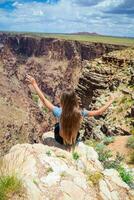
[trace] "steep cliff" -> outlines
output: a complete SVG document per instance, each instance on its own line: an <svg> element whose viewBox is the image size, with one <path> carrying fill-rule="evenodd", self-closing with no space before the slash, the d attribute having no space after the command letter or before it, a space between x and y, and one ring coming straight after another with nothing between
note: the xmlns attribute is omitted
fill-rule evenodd
<svg viewBox="0 0 134 200"><path fill-rule="evenodd" d="M34 76L42 90L53 103L58 104L60 95L68 86L72 87L76 87L83 68L85 68L85 60L91 60L101 56L106 53L116 50L122 49L127 47L97 43L83 43L76 41L68 41L49 38L43 38L26 36L22 35L0 34L0 113L3 113L0 117L0 141L1 155L9 149L13 144L26 142L38 142L38 137L37 133L44 132L52 128L54 120L50 113L45 109L43 110L39 108L40 103L38 98L32 89L30 90L24 80L26 74L30 74ZM90 100L92 97L92 92L88 93ZM82 101L84 102L84 97Z"/></svg>

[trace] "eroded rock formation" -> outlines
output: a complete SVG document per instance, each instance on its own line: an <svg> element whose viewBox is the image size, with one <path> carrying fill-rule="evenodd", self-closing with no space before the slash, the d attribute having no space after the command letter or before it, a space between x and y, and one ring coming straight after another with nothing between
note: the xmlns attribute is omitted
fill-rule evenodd
<svg viewBox="0 0 134 200"><path fill-rule="evenodd" d="M88 119L85 123L85 137L88 138L91 136L94 138L102 138L104 134L108 136L115 135L125 135L129 134L133 132L133 122L134 124L133 111L134 99L133 95L134 93L134 89L132 81L134 74L134 49L127 49L125 50L112 52L102 56L102 57L93 61L88 62L86 61L84 65L83 72L79 80L78 86L77 86L76 90L82 101L82 105L83 105L89 110L96 109L100 107L105 104L109 97L112 93L116 93L117 98L115 102L111 106L109 110L103 116L97 117L93 119Z"/></svg>

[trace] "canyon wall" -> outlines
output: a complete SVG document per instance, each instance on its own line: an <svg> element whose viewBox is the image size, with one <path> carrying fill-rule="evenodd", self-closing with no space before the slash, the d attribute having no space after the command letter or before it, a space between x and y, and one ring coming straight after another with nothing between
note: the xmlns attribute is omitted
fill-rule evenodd
<svg viewBox="0 0 134 200"><path fill-rule="evenodd" d="M86 109L90 110L94 110L98 109L104 105L108 100L110 95L116 94L116 98L114 102L110 107L103 115L97 116L93 118L89 118L85 121L84 134L84 138L90 138L103 139L104 135L108 136L117 135L128 135L134 132L134 116L133 112L134 102L134 58L134 48L129 48L127 49L118 51L114 51L110 53L104 55L100 58L95 59L92 61L86 61L84 65L83 71L79 80L79 82L76 88L77 94L80 96L82 103Z"/></svg>
<svg viewBox="0 0 134 200"><path fill-rule="evenodd" d="M40 133L52 129L55 120L47 109L43 109L39 107L40 102L34 91L30 86L28 87L25 81L25 75L30 74L34 76L42 90L46 95L54 104L58 104L61 93L68 87L75 88L79 81L79 77L83 81L83 71L87 62L99 57L106 53L116 50L120 50L127 47L122 46L107 44L72 41L62 40L50 38L43 38L21 35L1 34L0 35L0 114L1 112L0 121L0 138L1 154L5 153L14 144L18 143L31 142L31 143L38 142ZM102 82L105 81L103 76L99 74L96 75L90 72L91 77L89 80L89 89L93 84L91 79L94 79L97 83L98 76L102 77L101 81L98 83L99 87L106 87ZM87 94L83 92L81 96L83 105L87 107L87 103L84 96ZM88 102L90 103L93 95L91 91L88 95Z"/></svg>
<svg viewBox="0 0 134 200"><path fill-rule="evenodd" d="M17 54L25 55L25 56L29 57L33 55L36 56L40 56L45 55L49 56L54 59L58 59L61 60L65 59L69 60L74 58L75 56L79 57L81 61L84 60L88 60L96 58L101 56L106 53L110 52L114 50L118 50L124 48L125 48L125 46L109 44L95 43L83 42L75 41L63 40L52 38L44 38L28 36L20 35L11 35L1 34L0 37L0 41L5 44L6 44Z"/></svg>

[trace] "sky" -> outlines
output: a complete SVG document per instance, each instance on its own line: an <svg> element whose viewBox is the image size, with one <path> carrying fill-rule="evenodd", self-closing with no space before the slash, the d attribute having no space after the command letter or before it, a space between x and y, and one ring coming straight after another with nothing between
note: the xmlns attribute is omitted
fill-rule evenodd
<svg viewBox="0 0 134 200"><path fill-rule="evenodd" d="M105 35L122 36L134 37L134 0L0 0L0 30L3 31L35 32L58 33L63 33L86 32L94 32Z"/></svg>

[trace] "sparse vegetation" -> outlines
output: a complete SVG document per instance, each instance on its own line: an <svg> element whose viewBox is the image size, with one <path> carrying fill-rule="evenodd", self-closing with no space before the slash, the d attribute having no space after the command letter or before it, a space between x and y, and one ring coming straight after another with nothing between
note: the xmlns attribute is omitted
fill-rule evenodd
<svg viewBox="0 0 134 200"><path fill-rule="evenodd" d="M134 149L134 135L133 135L129 137L127 143L127 147Z"/></svg>
<svg viewBox="0 0 134 200"><path fill-rule="evenodd" d="M48 113L48 109L45 107L43 107L43 111L44 113Z"/></svg>
<svg viewBox="0 0 134 200"><path fill-rule="evenodd" d="M120 153L117 153L115 158L112 159L112 153L111 151L106 149L106 146L102 143L98 144L97 144L95 148L98 153L99 157L99 159L102 163L104 167L104 168L108 168L108 169L112 168L116 169L119 173L119 174L123 181L127 183L129 185L133 184L134 179L133 174L130 170L125 169L122 165L122 161L124 160L124 156L119 154ZM131 161L132 163L134 160L134 154L132 154Z"/></svg>
<svg viewBox="0 0 134 200"><path fill-rule="evenodd" d="M124 156L120 154L119 153L118 151L115 158L112 158L113 154L112 156L112 151L107 149L105 145L102 143L99 144L95 147L97 148L95 148L99 156L99 159L102 163L105 169L106 168L110 169L111 168L118 169L118 167L122 164L120 163L124 160Z"/></svg>
<svg viewBox="0 0 134 200"><path fill-rule="evenodd" d="M99 172L91 173L89 172L88 174L86 171L87 176L87 180L92 182L93 185L97 185L102 178L103 178L103 174Z"/></svg>
<svg viewBox="0 0 134 200"><path fill-rule="evenodd" d="M130 131L131 134L134 135L134 129L133 127ZM133 120L133 122L134 122L134 121Z"/></svg>
<svg viewBox="0 0 134 200"><path fill-rule="evenodd" d="M67 172L63 171L60 175L63 179L64 177L68 176Z"/></svg>
<svg viewBox="0 0 134 200"><path fill-rule="evenodd" d="M46 152L47 156L51 156L51 151L49 150Z"/></svg>
<svg viewBox="0 0 134 200"><path fill-rule="evenodd" d="M57 155L58 158L62 158L65 159L67 157L65 155L61 154L62 155Z"/></svg>
<svg viewBox="0 0 134 200"><path fill-rule="evenodd" d="M99 142L94 139L89 139L91 140L86 140L85 143L87 145L95 148L98 143Z"/></svg>
<svg viewBox="0 0 134 200"><path fill-rule="evenodd" d="M131 185L132 184L134 180L133 174L129 169L129 171L124 168L125 167L120 166L117 170L118 170L119 174L123 181L127 183L129 185Z"/></svg>
<svg viewBox="0 0 134 200"><path fill-rule="evenodd" d="M122 164L120 163L124 160L124 156L119 154L120 153L117 153L115 158L113 159L107 159L103 164L105 169L106 168L110 169L111 168L118 169L118 167Z"/></svg>
<svg viewBox="0 0 134 200"><path fill-rule="evenodd" d="M36 185L38 185L37 181L34 179L33 178L33 183Z"/></svg>
<svg viewBox="0 0 134 200"><path fill-rule="evenodd" d="M114 142L115 141L115 137L111 136L113 137L108 136L110 137L104 137L103 142L106 146L107 145Z"/></svg>
<svg viewBox="0 0 134 200"><path fill-rule="evenodd" d="M15 175L9 176L10 175L5 176L3 175L1 176L0 177L0 200L7 200L11 198L12 197L14 196L12 195L18 194L18 195L22 193L23 189L22 183Z"/></svg>
<svg viewBox="0 0 134 200"><path fill-rule="evenodd" d="M31 94L33 101L37 104L38 103L38 99L39 99L38 95L34 93L31 93Z"/></svg>
<svg viewBox="0 0 134 200"><path fill-rule="evenodd" d="M78 160L80 156L79 155L77 152L73 152L72 155L72 156L74 160Z"/></svg>
<svg viewBox="0 0 134 200"><path fill-rule="evenodd" d="M130 164L134 164L134 150L129 154L129 158L128 163Z"/></svg>
<svg viewBox="0 0 134 200"><path fill-rule="evenodd" d="M50 166L47 170L47 173L49 173L53 172L53 170Z"/></svg>
<svg viewBox="0 0 134 200"><path fill-rule="evenodd" d="M118 110L118 113L120 113L124 110L123 109L121 106Z"/></svg>
<svg viewBox="0 0 134 200"><path fill-rule="evenodd" d="M99 156L99 160L104 163L106 161L110 158L112 157L112 152L111 151L106 149L106 146L102 143L98 144L97 144L95 149L96 149L97 152Z"/></svg>

